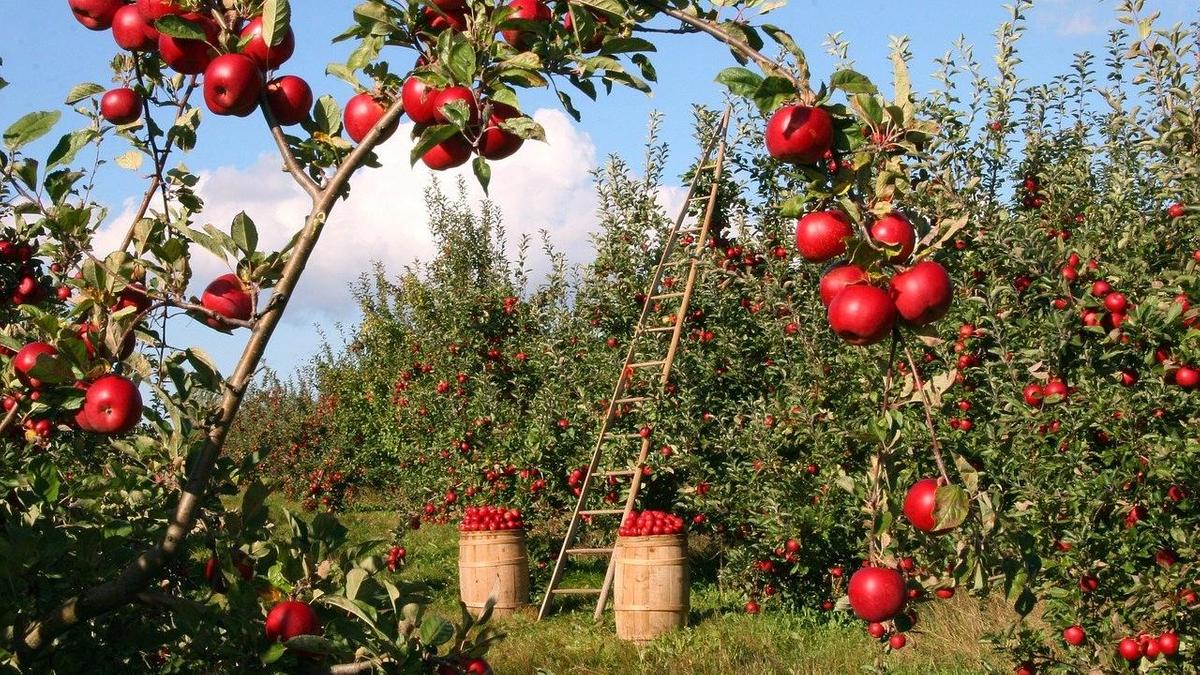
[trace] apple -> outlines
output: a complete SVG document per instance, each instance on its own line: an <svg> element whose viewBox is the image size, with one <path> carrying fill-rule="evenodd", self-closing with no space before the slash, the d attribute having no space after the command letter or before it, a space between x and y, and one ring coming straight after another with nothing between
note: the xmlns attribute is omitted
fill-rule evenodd
<svg viewBox="0 0 1200 675"><path fill-rule="evenodd" d="M431 32L439 33L449 28L457 32L465 31L467 27L467 11L465 7L455 10L444 10L440 12L432 7L424 7L422 11L423 17L427 23Z"/></svg>
<svg viewBox="0 0 1200 675"><path fill-rule="evenodd" d="M1118 645L1118 652L1120 657L1131 663L1139 660L1142 655L1142 647L1136 640L1127 637L1121 640Z"/></svg>
<svg viewBox="0 0 1200 675"><path fill-rule="evenodd" d="M1128 306L1128 302L1126 297L1123 293L1114 291L1107 294L1104 299L1105 308L1110 312L1116 314L1125 312Z"/></svg>
<svg viewBox="0 0 1200 675"><path fill-rule="evenodd" d="M895 306L887 292L875 286L864 284L846 286L828 306L827 316L829 324L835 333L851 344L862 346L876 343L886 338L891 332L895 322L896 314Z"/></svg>
<svg viewBox="0 0 1200 675"><path fill-rule="evenodd" d="M139 9L134 5L125 5L118 10L113 18L112 29L114 40L118 46L128 51L137 52L149 52L157 49L160 35L152 23L146 20Z"/></svg>
<svg viewBox="0 0 1200 675"><path fill-rule="evenodd" d="M204 72L204 96L207 106L215 115L233 115L243 117L248 115L256 109L264 87L263 74L254 60L243 54L224 54L214 58Z"/></svg>
<svg viewBox="0 0 1200 675"><path fill-rule="evenodd" d="M1173 219L1177 219L1184 216L1186 212L1186 208L1184 204L1177 202L1170 205L1167 210L1168 216Z"/></svg>
<svg viewBox="0 0 1200 675"><path fill-rule="evenodd" d="M229 273L219 277L209 284L202 294L201 305L206 309L226 318L245 321L250 319L252 314L252 297L246 286L236 274ZM223 326L222 322L209 316L205 322L212 327L219 328Z"/></svg>
<svg viewBox="0 0 1200 675"><path fill-rule="evenodd" d="M225 588L225 580L221 572L221 561L214 555L207 560L203 569L204 578L215 592L223 592ZM253 577L253 568L247 560L247 556L241 550L235 549L230 554L240 578L249 582Z"/></svg>
<svg viewBox="0 0 1200 675"><path fill-rule="evenodd" d="M1178 635L1171 631L1166 631L1159 635L1157 639L1157 643L1160 651L1163 655L1169 658L1177 655L1179 650L1180 641Z"/></svg>
<svg viewBox="0 0 1200 675"><path fill-rule="evenodd" d="M889 640L889 645L892 650L898 650L903 648L907 645L907 640L905 635L901 633L895 633Z"/></svg>
<svg viewBox="0 0 1200 675"><path fill-rule="evenodd" d="M883 622L891 620L903 610L906 602L906 592L905 581L899 572L893 569L881 567L864 566L853 574L848 585L848 596L853 611L860 619L870 622Z"/></svg>
<svg viewBox="0 0 1200 675"><path fill-rule="evenodd" d="M798 219L795 233L796 249L807 261L816 263L828 261L846 252L846 239L851 238L853 234L849 218L842 212L837 210L827 210L807 214Z"/></svg>
<svg viewBox="0 0 1200 675"><path fill-rule="evenodd" d="M1071 646L1080 646L1086 640L1086 634L1083 628L1077 625L1073 625L1065 629L1062 634L1064 641Z"/></svg>
<svg viewBox="0 0 1200 675"><path fill-rule="evenodd" d="M933 478L925 478L918 481L911 486L907 492L903 504L903 513L913 526L922 531L936 534L946 530L936 530L937 521L935 516L936 504L936 493L940 485L939 479Z"/></svg>
<svg viewBox="0 0 1200 675"><path fill-rule="evenodd" d="M347 133L355 143L360 143L384 116L387 110L380 100L368 93L360 93L351 98L346 105L344 113L344 123ZM381 142L388 139L398 127L399 119L381 131Z"/></svg>
<svg viewBox="0 0 1200 675"><path fill-rule="evenodd" d="M477 147L479 154L489 160L500 160L508 157L515 153L524 144L524 139L500 126L505 120L522 116L517 109L502 103L492 102L488 122L481 134Z"/></svg>
<svg viewBox="0 0 1200 675"><path fill-rule="evenodd" d="M102 117L112 124L120 126L130 124L140 119L143 111L143 100L132 88L125 87L111 90L103 95L100 102L100 112Z"/></svg>
<svg viewBox="0 0 1200 675"><path fill-rule="evenodd" d="M904 322L913 326L923 326L941 319L949 310L953 297L953 284L947 272L940 264L930 261L922 261L893 277L890 283L892 297L899 315Z"/></svg>
<svg viewBox="0 0 1200 675"><path fill-rule="evenodd" d="M253 59L263 70L269 70L277 68L292 57L295 47L295 37L292 29L288 27L286 32L275 46L268 46L263 38L263 18L259 16L250 20L240 33L240 39L244 44L241 53Z"/></svg>
<svg viewBox="0 0 1200 675"><path fill-rule="evenodd" d="M107 30L112 26L115 14L124 4L124 0L68 0L68 4L76 20L90 30L96 31Z"/></svg>
<svg viewBox="0 0 1200 675"><path fill-rule="evenodd" d="M749 600L744 606L744 610L746 614L755 615L759 614L761 610L759 604L753 600Z"/></svg>
<svg viewBox="0 0 1200 675"><path fill-rule="evenodd" d="M216 23L210 18L198 13L191 12L181 15L181 17L198 25L206 36L206 40L197 40L177 38L160 33L158 45L160 55L165 63L177 73L195 75L203 73L217 54L212 45L217 43L219 36L219 29ZM142 16L147 16L144 10Z"/></svg>
<svg viewBox="0 0 1200 675"><path fill-rule="evenodd" d="M516 20L534 22L549 22L553 15L549 7L540 0L514 0L507 5L511 10L504 22ZM518 50L524 51L530 48L537 37L537 33L517 28L507 28L501 32L504 40Z"/></svg>
<svg viewBox="0 0 1200 675"><path fill-rule="evenodd" d="M1192 389L1200 385L1200 372L1189 366L1181 366L1174 372L1174 380L1177 385L1186 389Z"/></svg>
<svg viewBox="0 0 1200 675"><path fill-rule="evenodd" d="M488 662L480 658L472 658L466 662L463 668L463 672L467 675L493 675L493 671Z"/></svg>
<svg viewBox="0 0 1200 675"><path fill-rule="evenodd" d="M185 10L180 7L175 0L136 0L136 7L145 19L149 22L154 22L168 15L181 15L185 14Z"/></svg>
<svg viewBox="0 0 1200 675"><path fill-rule="evenodd" d="M137 386L127 378L117 375L107 375L98 379L86 388L83 406L76 420L84 430L106 435L120 435L130 431L136 427L141 418L143 410L143 401Z"/></svg>
<svg viewBox="0 0 1200 675"><path fill-rule="evenodd" d="M45 382L29 376L29 374L43 357L50 361L56 368L60 365L55 357L59 354L54 346L43 342L31 342L22 347L12 358L12 365L20 382L27 387L38 390Z"/></svg>
<svg viewBox="0 0 1200 675"><path fill-rule="evenodd" d="M898 212L892 212L875 221L870 228L870 235L876 243L890 247L900 246L900 250L887 258L891 263L902 262L908 259L914 249L916 241L916 233L908 218Z"/></svg>
<svg viewBox="0 0 1200 675"><path fill-rule="evenodd" d="M1063 400L1069 395L1070 391L1069 387L1061 379L1055 378L1051 378L1043 388L1044 398L1046 402L1054 403Z"/></svg>
<svg viewBox="0 0 1200 675"><path fill-rule="evenodd" d="M935 595L940 599L949 599L954 597L955 593L955 588L940 588L935 591Z"/></svg>
<svg viewBox="0 0 1200 675"><path fill-rule="evenodd" d="M411 120L418 124L432 124L437 121L434 108L434 104L438 91L417 77L411 76L405 80L401 93L401 97L405 111Z"/></svg>
<svg viewBox="0 0 1200 675"><path fill-rule="evenodd" d="M887 632L887 628L878 622L872 622L868 624L867 631L870 636L876 639L882 638Z"/></svg>
<svg viewBox="0 0 1200 675"><path fill-rule="evenodd" d="M318 635L320 631L320 624L315 612L308 604L298 601L290 600L276 604L267 614L265 625L265 631L268 640L274 642L283 642L300 635Z"/></svg>
<svg viewBox="0 0 1200 675"><path fill-rule="evenodd" d="M474 91L468 87L462 86L451 86L438 92L434 98L433 115L435 123L448 123L449 119L443 110L444 106L457 101L466 105L469 115L469 123L473 125L479 123L480 111L479 103Z"/></svg>
<svg viewBox="0 0 1200 675"><path fill-rule="evenodd" d="M765 135L765 143L769 154L778 161L795 164L813 164L823 159L832 146L833 138L833 127L832 118L823 108L798 105L785 105L776 110L767 123Z"/></svg>
<svg viewBox="0 0 1200 675"><path fill-rule="evenodd" d="M867 273L859 266L848 263L840 263L827 268L819 283L819 293L822 304L827 308L842 290L851 285L865 283L868 279Z"/></svg>
<svg viewBox="0 0 1200 675"><path fill-rule="evenodd" d="M594 32L585 44L581 45L581 51L584 53L594 53L599 51L602 47L605 36L599 27L608 25L607 19L602 15L595 14L588 10L596 26ZM584 11L582 8L569 5L562 22L564 29L569 33L574 35L574 21L573 16L575 11Z"/></svg>
<svg viewBox="0 0 1200 675"><path fill-rule="evenodd" d="M291 75L287 75L275 79L267 84L266 91L269 107L275 120L282 126L291 126L302 122L307 119L314 102L313 92L307 82L302 78Z"/></svg>

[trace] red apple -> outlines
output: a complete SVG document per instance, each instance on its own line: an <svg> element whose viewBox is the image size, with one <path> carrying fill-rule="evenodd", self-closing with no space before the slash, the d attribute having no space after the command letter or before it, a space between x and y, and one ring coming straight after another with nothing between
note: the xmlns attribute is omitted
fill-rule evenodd
<svg viewBox="0 0 1200 675"><path fill-rule="evenodd" d="M268 640L274 642L283 642L300 635L318 635L320 631L320 624L315 612L308 604L299 601L289 600L275 605L268 613L265 624L265 631Z"/></svg>
<svg viewBox="0 0 1200 675"><path fill-rule="evenodd" d="M889 568L864 566L853 574L848 585L849 601L854 612L860 619L870 622L883 622L891 620L903 610L906 602L906 590L905 581L898 571Z"/></svg>
<svg viewBox="0 0 1200 675"><path fill-rule="evenodd" d="M242 54L225 54L214 58L204 72L204 96L207 106L215 115L224 115L247 116L256 109L264 86L263 75L256 62L251 58Z"/></svg>
<svg viewBox="0 0 1200 675"><path fill-rule="evenodd" d="M12 365L20 382L24 385L33 389L38 389L45 383L40 380L29 375L40 360L47 359L54 365L58 365L55 358L58 354L56 348L49 344L42 342L31 342L22 347L12 358Z"/></svg>
<svg viewBox="0 0 1200 675"><path fill-rule="evenodd" d="M86 424L81 422L81 427L96 433L108 435L117 435L126 433L134 429L142 417L143 403L141 395L136 385L126 378L118 375L107 375L93 382L86 390L81 415Z"/></svg>
<svg viewBox="0 0 1200 675"><path fill-rule="evenodd" d="M147 21L152 22L156 21L168 15L181 15L186 13L174 0L137 0L136 5L139 11Z"/></svg>
<svg viewBox="0 0 1200 675"><path fill-rule="evenodd" d="M374 126L383 118L387 109L380 100L367 93L360 93L353 97L347 102L343 117L347 133L354 142L361 143ZM399 119L381 132L381 141L390 137L397 130Z"/></svg>
<svg viewBox="0 0 1200 675"><path fill-rule="evenodd" d="M438 92L434 98L433 113L435 123L445 123L449 121L443 110L444 106L454 102L461 102L466 105L469 115L469 124L475 124L479 123L480 111L478 100L473 90L464 86L451 86Z"/></svg>
<svg viewBox="0 0 1200 675"><path fill-rule="evenodd" d="M591 15L593 22L597 25L592 35L585 44L581 45L581 51L585 53L592 53L597 52L601 49L605 36L604 32L600 30L600 26L604 26L608 23L605 16L594 13L588 10ZM575 35L574 26L573 12L584 11L584 8L577 6L569 6L567 11L564 16L562 21L564 29L569 33Z"/></svg>
<svg viewBox="0 0 1200 675"><path fill-rule="evenodd" d="M430 86L420 79L413 75L406 79L402 88L401 95L405 111L411 120L418 124L432 124L437 122L434 107L438 90Z"/></svg>
<svg viewBox="0 0 1200 675"><path fill-rule="evenodd" d="M295 47L295 37L292 29L288 27L285 33L275 46L268 46L262 36L263 30L263 21L261 16L251 19L242 30L239 36L245 45L242 50L243 54L253 59L263 70L269 70L277 68L292 57Z"/></svg>
<svg viewBox="0 0 1200 675"><path fill-rule="evenodd" d="M849 285L837 295L829 305L827 315L829 323L834 332L852 345L870 345L885 339L890 333L895 323L896 313L895 307L888 293L877 287L865 284Z"/></svg>
<svg viewBox="0 0 1200 675"><path fill-rule="evenodd" d="M314 102L313 92L305 80L297 76L287 75L275 79L268 83L266 89L268 103L273 116L280 125L287 126L298 124L307 119Z"/></svg>
<svg viewBox="0 0 1200 675"><path fill-rule="evenodd" d="M236 274L225 274L214 280L205 290L201 299L201 306L217 314L227 318L245 321L250 319L252 314L252 297L246 286ZM222 327L222 323L211 317L206 319L206 323L215 328Z"/></svg>
<svg viewBox="0 0 1200 675"><path fill-rule="evenodd" d="M424 7L422 11L423 17L427 23L431 32L440 33L448 28L457 32L465 31L467 27L467 12L465 7L455 10L445 10L438 12L434 7Z"/></svg>
<svg viewBox="0 0 1200 675"><path fill-rule="evenodd" d="M1174 372L1174 380L1177 385L1186 389L1192 389L1200 385L1200 372L1189 366L1181 366Z"/></svg>
<svg viewBox="0 0 1200 675"><path fill-rule="evenodd" d="M1157 643L1161 654L1169 658L1177 655L1179 650L1180 641L1178 635L1171 631L1166 631L1157 637Z"/></svg>
<svg viewBox="0 0 1200 675"><path fill-rule="evenodd" d="M851 238L853 234L849 218L842 212L837 210L828 210L806 214L797 221L795 237L797 251L809 262L826 262L846 252L846 239Z"/></svg>
<svg viewBox="0 0 1200 675"><path fill-rule="evenodd" d="M870 235L877 243L891 247L899 246L899 252L888 257L889 262L902 262L908 259L912 253L916 242L916 232L908 219L902 214L898 212L892 212L876 221L870 228Z"/></svg>
<svg viewBox="0 0 1200 675"><path fill-rule="evenodd" d="M113 18L112 29L114 40L122 49L135 52L147 52L157 50L160 35L152 23L146 20L138 8L134 5L125 5L118 10Z"/></svg>
<svg viewBox="0 0 1200 675"><path fill-rule="evenodd" d="M76 20L90 30L96 31L107 30L112 26L115 14L124 5L124 0L68 0L68 4Z"/></svg>
<svg viewBox="0 0 1200 675"><path fill-rule="evenodd" d="M896 633L889 638L889 645L892 650L898 650L904 648L907 643L907 639L905 635L901 633Z"/></svg>
<svg viewBox="0 0 1200 675"><path fill-rule="evenodd" d="M853 284L865 283L868 278L867 274L861 267L847 263L840 263L829 267L820 279L819 286L819 292L822 304L827 308L842 290Z"/></svg>
<svg viewBox="0 0 1200 675"><path fill-rule="evenodd" d="M212 19L201 14L192 12L181 15L181 18L197 24L206 35L206 40L179 39L165 34L160 34L158 45L160 55L165 63L178 73L193 75L203 73L217 54L213 46L217 43L219 36L219 27ZM144 9L143 16L147 16Z"/></svg>
<svg viewBox="0 0 1200 675"><path fill-rule="evenodd" d="M1140 644L1132 638L1123 638L1118 645L1118 652L1121 658L1129 662L1136 662L1142 657L1142 649Z"/></svg>
<svg viewBox="0 0 1200 675"><path fill-rule="evenodd" d="M903 504L903 513L913 526L922 531L935 534L946 531L936 529L937 523L935 514L936 506L936 494L939 487L939 480L935 478L925 478L914 483L907 492Z"/></svg>
<svg viewBox="0 0 1200 675"><path fill-rule="evenodd" d="M750 600L745 604L744 609L745 613L752 615L756 615L760 613L760 607L758 603L754 600Z"/></svg>
<svg viewBox="0 0 1200 675"><path fill-rule="evenodd" d="M1186 212L1186 206L1181 203L1177 202L1170 205L1167 210L1168 216L1173 219L1177 219L1183 217Z"/></svg>
<svg viewBox="0 0 1200 675"><path fill-rule="evenodd" d="M1072 646L1080 646L1086 640L1086 634L1083 628L1077 625L1073 625L1065 629L1062 634L1065 642Z"/></svg>
<svg viewBox="0 0 1200 675"><path fill-rule="evenodd" d="M130 124L140 119L143 111L142 99L133 89L125 87L111 90L105 93L101 99L100 106L101 116L107 121L118 126Z"/></svg>
<svg viewBox="0 0 1200 675"><path fill-rule="evenodd" d="M948 274L940 264L930 261L923 261L896 275L890 282L892 297L901 319L910 325L923 326L941 319L949 310L953 296L953 284Z"/></svg>
<svg viewBox="0 0 1200 675"><path fill-rule="evenodd" d="M520 112L514 108L502 103L492 102L488 123L482 131L477 148L480 155L490 160L500 160L508 157L515 153L524 144L524 139L500 126L504 120L520 117Z"/></svg>
<svg viewBox="0 0 1200 675"><path fill-rule="evenodd" d="M775 111L767 124L765 141L768 152L774 158L782 162L797 164L813 164L823 159L832 146L833 136L833 126L831 116L822 108L797 105L785 105Z"/></svg>
<svg viewBox="0 0 1200 675"><path fill-rule="evenodd" d="M506 21L517 20L535 22L549 22L553 15L549 7L539 0L514 0L507 5L512 10L506 19ZM506 28L502 33L504 40L509 44L521 51L528 50L537 38L537 34L531 31L517 28Z"/></svg>
<svg viewBox="0 0 1200 675"><path fill-rule="evenodd" d="M432 170L441 171L460 166L469 160L471 153L471 147L467 139L460 134L455 135L430 148L422 157L422 161Z"/></svg>

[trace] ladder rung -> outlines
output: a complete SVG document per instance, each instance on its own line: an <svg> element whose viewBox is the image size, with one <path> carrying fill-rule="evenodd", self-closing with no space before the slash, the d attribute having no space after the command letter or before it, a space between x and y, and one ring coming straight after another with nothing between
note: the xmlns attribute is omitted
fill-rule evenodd
<svg viewBox="0 0 1200 675"><path fill-rule="evenodd" d="M552 592L550 593L562 595L600 595L601 589L579 588L557 588L550 591Z"/></svg>
<svg viewBox="0 0 1200 675"><path fill-rule="evenodd" d="M573 549L569 549L565 552L570 555L603 555L612 553L615 550L612 548L577 548Z"/></svg>
<svg viewBox="0 0 1200 675"><path fill-rule="evenodd" d="M706 194L697 195L690 197L690 201L705 200L712 198L710 194L706 193Z"/></svg>
<svg viewBox="0 0 1200 675"><path fill-rule="evenodd" d="M637 403L652 400L652 397L644 396L639 397L632 397L617 399L613 402L617 404Z"/></svg>
<svg viewBox="0 0 1200 675"><path fill-rule="evenodd" d="M701 231L703 227L697 226L694 227L682 228L676 230L676 234L688 234L697 233Z"/></svg>
<svg viewBox="0 0 1200 675"><path fill-rule="evenodd" d="M698 170L703 171L717 168L719 163L713 162L707 164L701 165Z"/></svg>
<svg viewBox="0 0 1200 675"><path fill-rule="evenodd" d="M659 300L670 299L684 296L686 294L680 290L675 292L667 293L663 294L650 296L650 300Z"/></svg>
<svg viewBox="0 0 1200 675"><path fill-rule="evenodd" d="M669 326L655 327L644 329L643 332L650 333L654 333L671 332L675 330L675 325Z"/></svg>
<svg viewBox="0 0 1200 675"><path fill-rule="evenodd" d="M606 471L605 474L607 476L633 476L637 471L630 469L620 470Z"/></svg>
<svg viewBox="0 0 1200 675"><path fill-rule="evenodd" d="M610 438L625 439L641 438L641 434L638 432L634 432L632 433L608 434L606 435Z"/></svg>
<svg viewBox="0 0 1200 675"><path fill-rule="evenodd" d="M664 360L649 361L645 362L633 363L628 367L636 368L640 368L658 366L664 365L666 362L665 358Z"/></svg>
<svg viewBox="0 0 1200 675"><path fill-rule="evenodd" d="M578 512L581 515L619 515L624 513L624 509L599 509L597 510L586 510Z"/></svg>

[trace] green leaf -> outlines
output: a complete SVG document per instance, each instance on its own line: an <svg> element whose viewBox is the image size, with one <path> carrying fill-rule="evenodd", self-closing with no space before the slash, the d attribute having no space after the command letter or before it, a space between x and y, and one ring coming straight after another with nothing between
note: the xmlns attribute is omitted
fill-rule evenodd
<svg viewBox="0 0 1200 675"><path fill-rule="evenodd" d="M969 499L967 493L962 487L955 485L944 485L938 487L935 496L934 518L936 523L935 528L939 530L951 529L961 524L966 518L969 513Z"/></svg>
<svg viewBox="0 0 1200 675"><path fill-rule="evenodd" d="M288 640L283 643L286 648L312 654L332 654L336 652L336 647L332 641L325 637L314 635L299 635Z"/></svg>
<svg viewBox="0 0 1200 675"><path fill-rule="evenodd" d="M872 82L865 75L849 69L836 71L830 78L830 88L840 90L850 94L874 94L879 91Z"/></svg>
<svg viewBox="0 0 1200 675"><path fill-rule="evenodd" d="M240 251L247 255L251 255L255 252L258 241L258 234L254 223L243 210L237 214L234 218L231 225L231 236L234 243Z"/></svg>
<svg viewBox="0 0 1200 675"><path fill-rule="evenodd" d="M459 129L455 126L450 124L443 124L428 127L424 130L419 140L414 146L410 156L410 161L414 165L433 147L459 133Z"/></svg>
<svg viewBox="0 0 1200 675"><path fill-rule="evenodd" d="M69 91L65 101L66 105L72 105L90 97L106 91L104 87L98 84L89 82L76 85Z"/></svg>
<svg viewBox="0 0 1200 675"><path fill-rule="evenodd" d="M346 575L346 597L351 600L355 600L357 596L362 584L369 576L366 570L360 568L356 568L349 571Z"/></svg>
<svg viewBox="0 0 1200 675"><path fill-rule="evenodd" d="M289 0L266 0L263 6L262 23L262 39L270 46L278 46L284 39L290 26L291 13Z"/></svg>
<svg viewBox="0 0 1200 675"><path fill-rule="evenodd" d="M454 633L452 624L439 617L431 617L424 620L421 625L420 634L422 642L427 645L438 646L445 643L453 637Z"/></svg>
<svg viewBox="0 0 1200 675"><path fill-rule="evenodd" d="M491 170L486 158L479 156L472 161L472 167L475 175L486 195L490 183L491 175Z"/></svg>
<svg viewBox="0 0 1200 675"><path fill-rule="evenodd" d="M356 90L364 89L352 70L348 67L342 64L333 63L326 66L326 74L334 76L342 80L350 85Z"/></svg>
<svg viewBox="0 0 1200 675"><path fill-rule="evenodd" d="M61 111L43 111L26 114L11 125L4 133L4 141L6 147L11 153L47 134L57 123L61 117Z"/></svg>
<svg viewBox="0 0 1200 675"><path fill-rule="evenodd" d="M205 41L207 37L202 27L196 22L187 20L177 15L166 15L155 22L155 27L158 32L175 38L201 41Z"/></svg>
<svg viewBox="0 0 1200 675"><path fill-rule="evenodd" d="M753 97L763 81L762 77L746 68L736 67L730 67L721 71L716 78L716 82L725 86L734 95L746 98Z"/></svg>
<svg viewBox="0 0 1200 675"><path fill-rule="evenodd" d="M98 136L97 132L91 129L82 129L74 131L63 136L47 158L47 171L59 165L69 165L77 155L79 151Z"/></svg>
<svg viewBox="0 0 1200 675"><path fill-rule="evenodd" d="M464 39L455 41L450 48L449 55L446 65L455 81L466 84L471 82L475 76L477 56L474 49L470 43Z"/></svg>
<svg viewBox="0 0 1200 675"><path fill-rule="evenodd" d="M279 660L284 654L287 648L281 643L272 643L267 649L263 651L260 657L263 664L268 665L272 664Z"/></svg>
<svg viewBox="0 0 1200 675"><path fill-rule="evenodd" d="M341 132L342 125L340 105L329 95L323 95L318 100L314 109L314 120L319 130L330 136L334 136Z"/></svg>

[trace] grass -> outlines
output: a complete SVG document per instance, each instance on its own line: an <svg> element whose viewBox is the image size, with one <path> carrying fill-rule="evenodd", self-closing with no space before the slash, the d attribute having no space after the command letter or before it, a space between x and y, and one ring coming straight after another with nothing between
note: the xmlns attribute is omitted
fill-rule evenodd
<svg viewBox="0 0 1200 675"><path fill-rule="evenodd" d="M665 636L641 648L617 639L611 611L599 625L592 622L592 606L584 600L539 623L532 608L496 624L508 637L487 655L496 672L503 675L534 673L548 675L654 675L692 673L699 675L754 674L828 674L860 672L882 661L890 672L926 675L946 675L984 672L985 663L1004 669L978 640L986 631L1000 625L1008 611L999 603L981 602L962 593L949 601L936 601L921 605L919 622L904 649L882 658L882 648L867 636L862 624L849 618L838 624L809 615L770 611L769 604L758 617L741 613L742 596L720 592L714 583L695 582L692 591L692 610L688 629ZM429 584L435 599L431 610L448 618L457 617L457 533L452 526L426 526L406 534L403 542L408 554L404 579ZM385 536L399 524L399 516L381 510L345 513L342 518L354 540ZM573 573L565 585L598 586L602 570L598 566Z"/></svg>

